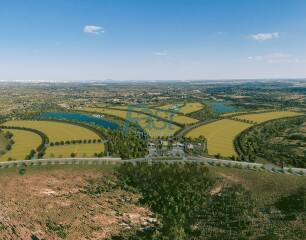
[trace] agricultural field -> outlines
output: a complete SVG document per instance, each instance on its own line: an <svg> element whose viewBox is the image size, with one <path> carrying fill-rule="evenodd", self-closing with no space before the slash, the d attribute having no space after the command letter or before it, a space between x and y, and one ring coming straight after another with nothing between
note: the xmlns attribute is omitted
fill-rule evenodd
<svg viewBox="0 0 306 240"><path fill-rule="evenodd" d="M257 113L238 116L234 117L240 120L245 120L250 121L256 123L260 123L271 120L282 118L298 116L302 115L304 114L296 112L288 111L274 111L272 112Z"/></svg>
<svg viewBox="0 0 306 240"><path fill-rule="evenodd" d="M186 137L196 138L202 135L207 139L208 155L215 155L219 154L225 157L235 156L236 154L234 146L234 140L237 135L244 130L252 126L252 124L244 123L232 120L226 119L222 119L224 120L220 120L210 123L206 124L194 129L187 133Z"/></svg>
<svg viewBox="0 0 306 240"><path fill-rule="evenodd" d="M101 114L105 114L118 117L124 120L128 120L132 122L134 122L140 125L149 135L149 136L153 138L165 136L170 136L175 135L173 134L181 128L165 121L162 121L158 119L148 115L134 112L129 112L122 110L111 109L101 108L83 108L80 110L90 112L95 112Z"/></svg>
<svg viewBox="0 0 306 240"><path fill-rule="evenodd" d="M92 131L82 127L75 125L66 123L50 121L40 121L20 120L16 120L14 121L10 121L3 124L3 125L7 126L20 127L24 127L28 128L35 129L43 133L48 137L50 142L56 142L65 141L78 140L101 139L98 135Z"/></svg>
<svg viewBox="0 0 306 240"><path fill-rule="evenodd" d="M159 109L155 109L150 107L145 107L121 106L117 106L114 108L123 109L121 110L138 111L143 112L147 114L154 115L160 118L166 119L177 123L179 124L186 125L193 124L198 122L198 120L187 116L181 115L183 114L178 114L171 112L164 111Z"/></svg>
<svg viewBox="0 0 306 240"><path fill-rule="evenodd" d="M193 118L191 118L187 116L177 114L168 112L161 111L155 110L155 113L153 109L153 114L161 118L163 118L180 124L187 125L193 124L198 122L198 120Z"/></svg>
<svg viewBox="0 0 306 240"><path fill-rule="evenodd" d="M56 146L48 147L45 153L44 158L67 158L71 157L71 154L74 153L76 158L77 157L93 157L96 155L94 154L99 154L105 150L104 145L103 143L89 143L85 144L73 144L60 146Z"/></svg>
<svg viewBox="0 0 306 240"><path fill-rule="evenodd" d="M185 104L181 103L176 103L178 104L169 104L163 105L157 108L164 110L173 111L179 111L179 109Z"/></svg>
<svg viewBox="0 0 306 240"><path fill-rule="evenodd" d="M191 113L196 112L204 108L203 104L195 102L196 103L186 103L170 104L164 105L160 107L158 107L159 109L166 110L174 111L179 113L186 114L184 115Z"/></svg>
<svg viewBox="0 0 306 240"><path fill-rule="evenodd" d="M40 136L39 135L29 131L21 130L9 130L9 132L13 134L13 138L14 143L12 146L11 150L5 153L4 155L0 156L0 161L6 161L10 159L15 160L20 160L25 159L28 154L29 154L31 150L34 150L41 144L42 140Z"/></svg>
<svg viewBox="0 0 306 240"><path fill-rule="evenodd" d="M179 108L179 112L185 114L187 114L199 111L200 110L204 108L203 104L199 103L186 103L186 104Z"/></svg>

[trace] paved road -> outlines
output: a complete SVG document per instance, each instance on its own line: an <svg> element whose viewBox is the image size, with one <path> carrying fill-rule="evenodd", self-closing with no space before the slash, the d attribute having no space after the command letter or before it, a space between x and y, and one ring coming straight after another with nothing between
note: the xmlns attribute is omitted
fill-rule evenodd
<svg viewBox="0 0 306 240"><path fill-rule="evenodd" d="M148 158L141 158L126 160L121 160L121 158L116 158L106 157L104 158L61 158L47 159L25 160L0 162L0 168L20 167L24 166L39 165L45 165L78 164L78 165L85 164L121 164L127 162L135 163L140 162L146 162L150 163L159 162L166 162L170 164L177 163L190 163L192 162L197 163L201 163L220 166L229 167L237 167L247 169L252 169L256 170L260 169L271 172L277 172L282 173L281 168L274 168L273 170L265 165L259 163L241 162L236 161L219 159L202 157L188 157L185 159L161 158L156 158L152 159ZM285 173L289 173L300 174L302 171L305 176L306 174L306 169L298 168L284 168L283 171Z"/></svg>

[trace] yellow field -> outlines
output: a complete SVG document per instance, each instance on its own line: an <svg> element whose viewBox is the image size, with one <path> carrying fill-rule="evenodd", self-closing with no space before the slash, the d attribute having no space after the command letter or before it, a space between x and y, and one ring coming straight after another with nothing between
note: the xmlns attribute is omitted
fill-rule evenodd
<svg viewBox="0 0 306 240"><path fill-rule="evenodd" d="M252 121L257 123L261 123L267 121L275 119L287 117L291 117L303 115L304 114L296 112L288 111L277 111L273 112L269 112L261 113L249 114L245 115L237 116L235 118Z"/></svg>
<svg viewBox="0 0 306 240"><path fill-rule="evenodd" d="M42 132L48 136L50 142L73 140L95 139L99 139L100 137L95 133L94 132L82 127L76 125L65 123L49 121L39 121L21 120L17 120L15 121L10 121L3 124L3 125L7 126L24 127L28 128L35 129Z"/></svg>
<svg viewBox="0 0 306 240"><path fill-rule="evenodd" d="M44 158L69 158L71 157L71 153L75 153L77 158L78 157L93 157L95 153L100 154L98 153L104 152L105 148L103 143L94 143L90 144L78 144L58 146L48 147L44 156Z"/></svg>
<svg viewBox="0 0 306 240"><path fill-rule="evenodd" d="M41 137L37 134L33 133L29 131L19 130L7 130L13 134L13 139L15 143L12 145L12 149L4 154L4 155L0 156L0 161L6 161L10 158L16 160L24 160L28 154L29 154L32 149L35 150L40 145L42 141Z"/></svg>
<svg viewBox="0 0 306 240"><path fill-rule="evenodd" d="M120 110L101 108L82 108L81 111L93 112L115 116L125 120L126 119L132 122L134 122L138 124L153 138L165 136L171 136L177 131L181 128L177 126L169 123L147 115L139 113L124 111L126 110Z"/></svg>
<svg viewBox="0 0 306 240"><path fill-rule="evenodd" d="M196 112L202 109L203 109L204 105L203 107L203 104L199 103L186 103L185 105L180 108L179 107L179 112L183 113L184 114L188 114L194 112Z"/></svg>
<svg viewBox="0 0 306 240"><path fill-rule="evenodd" d="M182 115L164 111L159 110L159 109L150 108L148 107L149 108L142 107L144 108L139 107L117 106L115 107L119 109L125 110L129 109L131 111L138 111L153 115L155 115L155 116L169 120L170 120L179 124L187 125L197 123L198 121L197 119L191 118L187 116Z"/></svg>
<svg viewBox="0 0 306 240"><path fill-rule="evenodd" d="M177 123L187 125L197 123L198 121L197 119L191 118L187 116L176 114L168 112L160 111L156 110L152 110L153 114L161 118L167 119Z"/></svg>
<svg viewBox="0 0 306 240"><path fill-rule="evenodd" d="M184 103L180 103L176 104L170 104L164 105L158 108L165 110L171 110L176 111L180 113L187 114L194 112L196 112L200 110L204 107L203 104L199 103L190 103L182 104Z"/></svg>
<svg viewBox="0 0 306 240"><path fill-rule="evenodd" d="M208 154L213 155L219 154L225 157L229 157L236 154L233 141L238 134L244 130L252 126L251 124L244 123L228 119L224 119L204 125L203 125L190 131L186 136L193 138L198 137L202 135L207 139L208 149Z"/></svg>
<svg viewBox="0 0 306 240"><path fill-rule="evenodd" d="M228 117L238 114L243 114L248 112L227 112L229 113L224 113L219 116L224 117Z"/></svg>

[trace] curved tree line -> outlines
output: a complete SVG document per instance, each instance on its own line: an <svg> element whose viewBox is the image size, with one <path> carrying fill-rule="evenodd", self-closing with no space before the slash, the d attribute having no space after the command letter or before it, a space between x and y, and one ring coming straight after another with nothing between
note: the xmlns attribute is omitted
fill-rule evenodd
<svg viewBox="0 0 306 240"><path fill-rule="evenodd" d="M302 126L306 121L306 116L299 116L268 121L254 126L242 132L235 140L235 147L240 157L244 161L248 161L253 162L262 159L266 160L283 167L285 165L304 168L306 167L306 149L298 151L296 150L305 148L306 147L302 144L306 142L306 137L301 133L296 131L296 129Z"/></svg>
<svg viewBox="0 0 306 240"><path fill-rule="evenodd" d="M26 159L31 159L36 153L37 155L37 157L40 158L44 155L46 149L46 145L49 143L49 139L46 134L35 129L28 128L22 127L1 126L0 126L0 129L5 129L10 130L8 129L19 130L28 131L38 135L40 136L42 140L40 145L34 150L34 148L26 157Z"/></svg>

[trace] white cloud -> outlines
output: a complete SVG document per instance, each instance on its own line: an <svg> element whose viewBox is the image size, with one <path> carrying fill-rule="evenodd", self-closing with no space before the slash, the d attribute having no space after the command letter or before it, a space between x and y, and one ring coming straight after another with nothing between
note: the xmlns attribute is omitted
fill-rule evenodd
<svg viewBox="0 0 306 240"><path fill-rule="evenodd" d="M168 55L168 51L166 50L162 50L164 51L155 52L154 55L159 56L167 56Z"/></svg>
<svg viewBox="0 0 306 240"><path fill-rule="evenodd" d="M104 28L100 26L88 25L86 25L83 29L84 32L86 33L95 34L104 33Z"/></svg>
<svg viewBox="0 0 306 240"><path fill-rule="evenodd" d="M293 56L289 54L282 53L278 52L280 53L275 53L264 55L250 56L249 55L248 60L253 61L262 61L270 63L282 62L291 63L297 63L305 61L301 59Z"/></svg>
<svg viewBox="0 0 306 240"><path fill-rule="evenodd" d="M278 32L274 32L272 33L260 33L253 35L250 36L251 39L258 41L266 41L278 38L280 37L280 34Z"/></svg>

